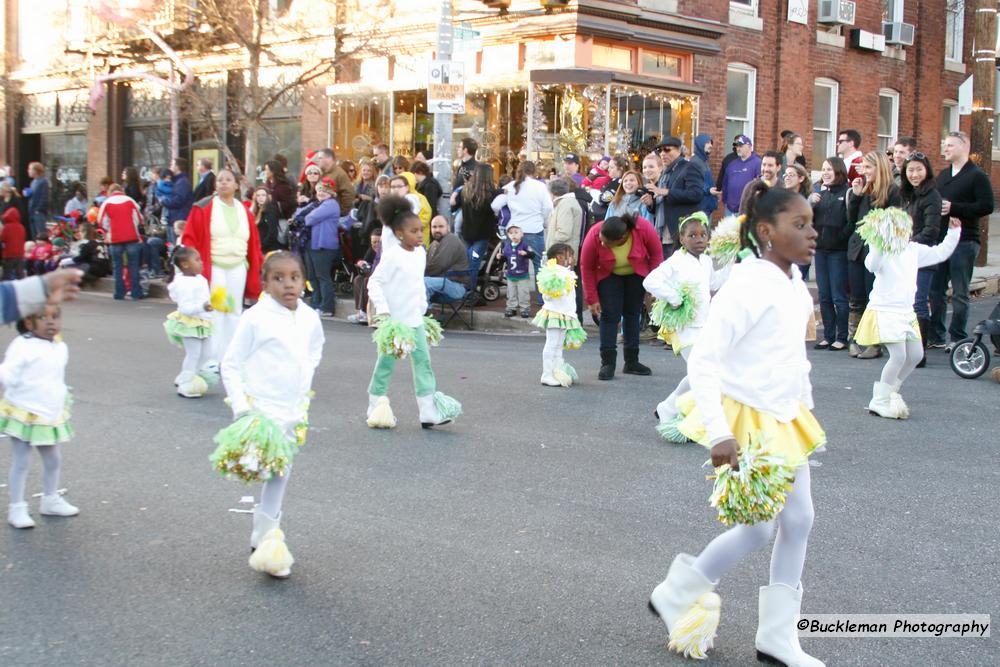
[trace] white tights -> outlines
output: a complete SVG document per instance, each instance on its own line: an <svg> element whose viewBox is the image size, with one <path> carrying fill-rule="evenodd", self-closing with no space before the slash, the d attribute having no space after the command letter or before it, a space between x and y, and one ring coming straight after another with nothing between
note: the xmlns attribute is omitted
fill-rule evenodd
<svg viewBox="0 0 1000 667"><path fill-rule="evenodd" d="M262 512L272 517L277 518L281 511L283 499L292 468L289 464L285 470L284 475L279 476L277 475L273 476L262 485L260 508Z"/></svg>
<svg viewBox="0 0 1000 667"><path fill-rule="evenodd" d="M883 343L889 354L889 359L884 366L881 376L881 382L891 385L901 384L911 374L923 357L924 352L922 342L918 340L909 340L905 342Z"/></svg>
<svg viewBox="0 0 1000 667"><path fill-rule="evenodd" d="M543 375L547 376L551 375L553 371L563 363L563 346L566 333L566 329L554 328L548 328L546 331L546 341L543 350Z"/></svg>
<svg viewBox="0 0 1000 667"><path fill-rule="evenodd" d="M213 263L211 286L213 290L217 287L221 286L225 288L228 296L232 299L234 310L228 314L218 311L212 311L213 329L213 334L211 338L210 355L214 362L220 363L234 334L243 310L243 301L247 277L247 269L242 265L230 268L223 268Z"/></svg>
<svg viewBox="0 0 1000 667"><path fill-rule="evenodd" d="M808 538L813 521L814 513L811 496L809 464L805 464L796 468L796 476L792 490L788 493L784 507L773 521L751 525L738 525L713 539L695 560L693 566L711 581L718 581L721 576L751 552L763 547L769 542L777 523L777 535L772 552L770 567L770 584L782 583L796 589L800 581L805 558Z"/></svg>
<svg viewBox="0 0 1000 667"><path fill-rule="evenodd" d="M58 488L61 459L58 445L44 445L33 446L17 438L10 437L13 451L12 462L9 477L9 502L13 504L26 501L24 497L28 471L30 464L30 451L35 448L41 457L43 466L43 494L48 495L56 495Z"/></svg>
<svg viewBox="0 0 1000 667"><path fill-rule="evenodd" d="M668 421L673 418L677 411L676 404L676 400L691 389L690 383L687 375L685 375L671 394L662 402L657 407L657 413L659 414L661 421ZM686 364L692 351L692 346L688 346L681 349L680 354Z"/></svg>
<svg viewBox="0 0 1000 667"><path fill-rule="evenodd" d="M185 351L185 355L182 365L182 376L189 379L206 365L211 351L211 340L191 337L186 337L181 340Z"/></svg>

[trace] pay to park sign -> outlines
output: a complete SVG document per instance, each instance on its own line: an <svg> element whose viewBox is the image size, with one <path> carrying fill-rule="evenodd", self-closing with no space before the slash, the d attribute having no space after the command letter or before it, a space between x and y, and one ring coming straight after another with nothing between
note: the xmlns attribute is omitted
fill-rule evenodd
<svg viewBox="0 0 1000 667"><path fill-rule="evenodd" d="M464 63L450 61L431 61L428 76L428 93L427 108L429 113L444 113L461 114L465 113Z"/></svg>

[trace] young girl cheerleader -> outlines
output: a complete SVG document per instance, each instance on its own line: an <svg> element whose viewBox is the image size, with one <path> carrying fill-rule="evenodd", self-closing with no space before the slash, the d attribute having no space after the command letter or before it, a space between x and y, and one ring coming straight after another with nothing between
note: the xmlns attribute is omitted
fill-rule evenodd
<svg viewBox="0 0 1000 667"><path fill-rule="evenodd" d="M70 398L64 378L68 355L67 345L59 339L62 321L60 306L49 304L41 314L28 316L17 323L20 335L8 347L0 371L0 382L5 388L5 396L0 402L0 432L9 436L13 450L12 463L8 481L10 502L7 522L15 528L33 528L35 524L30 515L24 498L31 448L36 449L43 460L43 492L40 508L41 515L74 516L80 512L58 494L61 459L59 443L69 441L73 433L68 421Z"/></svg>
<svg viewBox="0 0 1000 667"><path fill-rule="evenodd" d="M168 286L168 295L177 305L177 309L168 315L164 327L169 340L186 351L180 374L173 380L179 395L189 398L198 398L206 393L210 382L217 380L216 374L204 369L209 359L209 341L212 331L212 324L208 313L213 310L208 280L202 275L204 269L202 259L196 249L179 245L174 251L172 261L175 268L175 276Z"/></svg>
<svg viewBox="0 0 1000 667"><path fill-rule="evenodd" d="M687 364L694 405L686 406L688 396L679 397L678 405L687 418L677 428L689 438L711 448L711 459L719 478L740 481L735 472L745 465L744 475L752 475L759 465L780 465L785 472L780 489L769 498L780 511L766 520L720 509L720 520L740 523L710 542L699 556L677 554L664 581L651 593L650 608L663 620L670 634L669 648L700 659L712 645L718 622L719 598L713 591L721 576L752 551L766 545L777 527L777 536L771 558L769 585L760 588L759 623L755 641L759 659L787 665L821 667L823 663L801 651L796 628L802 593L800 581L813 514L808 457L826 438L811 412L812 402L808 363L803 342L813 302L796 265L810 263L818 236L812 225L812 211L806 200L794 191L768 187L759 182L752 185L742 232L745 246L753 248L753 255L733 268L731 277L718 293ZM741 498L724 499L750 502L754 495L744 491Z"/></svg>
<svg viewBox="0 0 1000 667"><path fill-rule="evenodd" d="M278 578L288 577L293 560L284 542L284 534L280 529L283 498L292 468L292 458L305 440L313 374L321 359L324 336L318 312L301 302L305 279L301 260L289 251L275 251L265 260L262 271L264 293L259 301L243 314L221 365L222 376L235 421L216 435L217 448L210 458L217 470L228 476L235 476L247 482L263 481L260 504L254 506L250 567Z"/></svg>
<svg viewBox="0 0 1000 667"><path fill-rule="evenodd" d="M397 424L386 395L397 358L410 354L420 422L424 429L449 423L461 413L461 406L456 400L437 391L428 348L428 332L433 343L440 339L440 326L424 317L428 305L423 279L426 261L426 252L422 245L423 227L420 218L412 212L409 201L402 197L390 194L377 203L378 215L384 226L381 258L368 283L369 299L380 321L373 337L379 345L378 359L368 389L367 425L373 428L392 428Z"/></svg>
<svg viewBox="0 0 1000 667"><path fill-rule="evenodd" d="M899 393L902 384L923 358L923 345L916 315L913 307L917 286L918 269L946 261L957 246L961 233L961 221L951 217L947 234L939 245L931 247L911 241L912 219L902 208L874 209L866 216L858 232L870 247L864 266L876 276L867 308L859 324L855 339L861 346L882 345L889 351L889 358L882 371L880 381L874 382L872 399L867 407L872 414L891 419L906 419L909 415L908 407Z"/></svg>
<svg viewBox="0 0 1000 667"><path fill-rule="evenodd" d="M572 247L564 243L555 243L547 251L547 264L538 272L537 283L539 291L543 298L543 305L532 322L546 332L546 341L543 350L543 372L540 380L543 385L569 387L578 379L575 369L563 360L563 349L579 349L586 340L586 334L576 316L576 301L575 296L576 276L572 269L574 261L574 253Z"/></svg>
<svg viewBox="0 0 1000 667"><path fill-rule="evenodd" d="M670 345L675 354L682 357L685 362L689 359L692 347L708 317L711 294L719 289L728 275L728 266L717 271L713 265L713 259L705 253L709 236L709 221L704 213L698 212L682 220L678 228L679 250L647 275L643 283L644 289L659 300L652 310L660 330L660 334ZM689 380L686 375L671 394L657 406L655 414L660 423L658 430L665 439L674 442L686 442L687 438L676 432L677 413L676 398L690 390Z"/></svg>

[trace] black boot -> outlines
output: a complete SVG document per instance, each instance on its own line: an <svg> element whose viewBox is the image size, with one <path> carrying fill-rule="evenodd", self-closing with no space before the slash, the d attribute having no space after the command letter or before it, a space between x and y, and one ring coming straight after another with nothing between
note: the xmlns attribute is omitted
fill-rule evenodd
<svg viewBox="0 0 1000 667"><path fill-rule="evenodd" d="M601 380L610 380L614 378L617 359L617 349L611 349L609 350L601 350L601 365L598 377Z"/></svg>
<svg viewBox="0 0 1000 667"><path fill-rule="evenodd" d="M917 365L916 368L921 368L925 367L927 358L926 354L929 328L929 320L923 319L918 319L918 324L924 349L924 355L921 360Z"/></svg>
<svg viewBox="0 0 1000 667"><path fill-rule="evenodd" d="M645 376L651 375L651 369L638 361L639 348L624 348L624 357L625 361L623 371L626 374L631 374Z"/></svg>

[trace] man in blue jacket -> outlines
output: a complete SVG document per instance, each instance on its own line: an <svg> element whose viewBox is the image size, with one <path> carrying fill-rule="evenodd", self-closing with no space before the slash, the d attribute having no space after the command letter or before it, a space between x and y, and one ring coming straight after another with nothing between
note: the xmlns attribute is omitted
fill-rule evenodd
<svg viewBox="0 0 1000 667"><path fill-rule="evenodd" d="M194 202L193 193L190 179L187 174L188 163L186 159L181 157L175 157L171 165L171 170L173 174L172 185L172 193L159 196L166 211L167 222L166 229L168 243L176 244L176 238L173 227L173 223L178 220L186 220Z"/></svg>
<svg viewBox="0 0 1000 667"><path fill-rule="evenodd" d="M664 259L673 253L673 246L677 238L679 220L699 210L703 196L704 177L699 168L681 156L681 140L676 137L666 137L656 149L663 163L663 170L656 186L649 186L650 193L643 197L643 202L650 210L654 210L655 226L663 244Z"/></svg>
<svg viewBox="0 0 1000 667"><path fill-rule="evenodd" d="M743 192L747 184L760 176L761 172L761 158L754 153L751 139L745 135L738 135L734 140L737 158L730 161L725 170L719 187L727 214L735 214L739 212Z"/></svg>
<svg viewBox="0 0 1000 667"><path fill-rule="evenodd" d="M718 206L718 198L711 192L715 185L709 164L709 158L713 148L713 141L709 135L702 133L695 138L694 145L694 154L690 160L692 164L700 169L704 179L701 210L711 217Z"/></svg>

